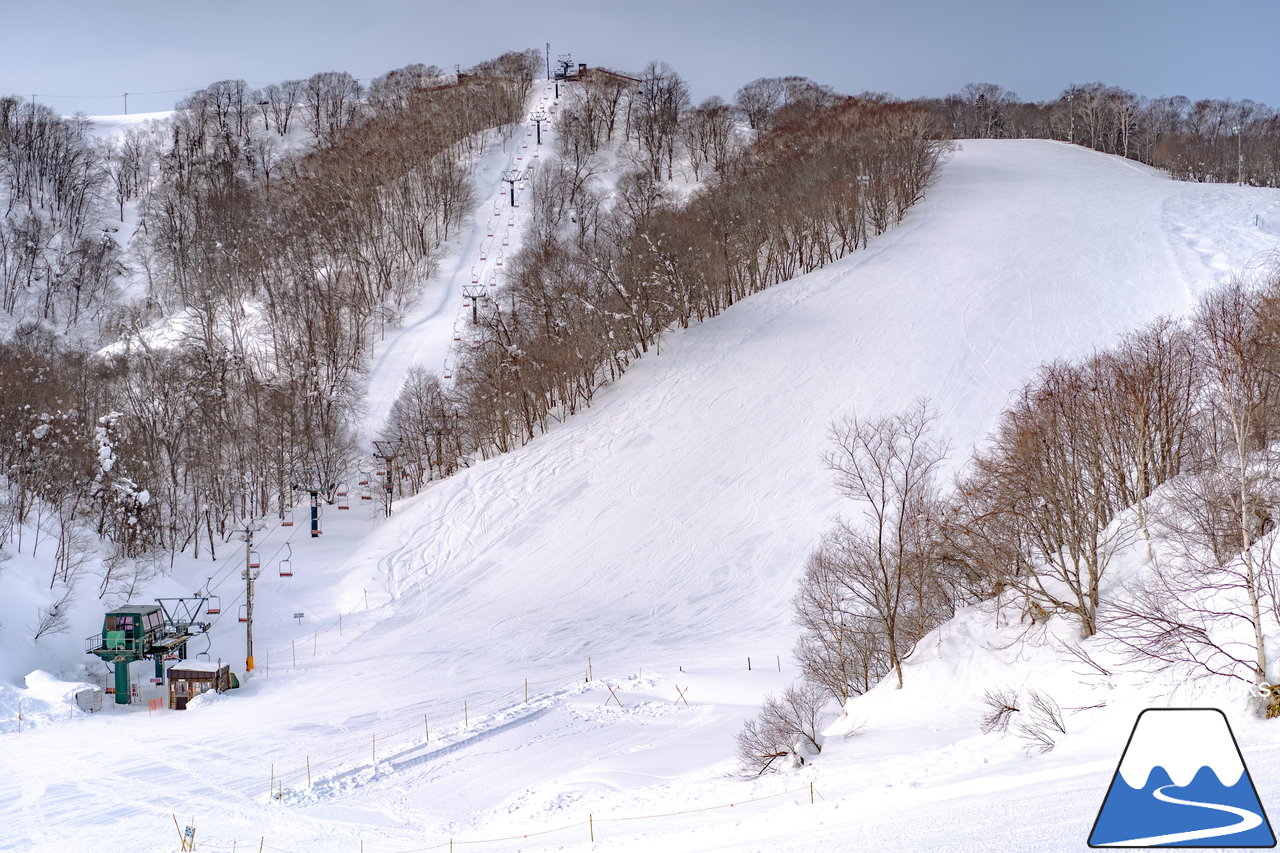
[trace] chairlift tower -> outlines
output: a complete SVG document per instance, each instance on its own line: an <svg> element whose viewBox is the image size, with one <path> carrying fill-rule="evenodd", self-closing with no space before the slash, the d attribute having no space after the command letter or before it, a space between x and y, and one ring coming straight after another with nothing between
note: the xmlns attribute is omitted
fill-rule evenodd
<svg viewBox="0 0 1280 853"><path fill-rule="evenodd" d="M515 184L521 180L521 175L518 169L513 169L503 174L502 181L509 183L510 193L510 206L514 208L516 206L515 193Z"/></svg>
<svg viewBox="0 0 1280 853"><path fill-rule="evenodd" d="M157 605L125 605L106 613L101 634L86 638L86 651L115 666L114 691L116 704L131 704L129 666L134 662L151 658L154 662L154 677L161 680L164 675L164 660L184 657L187 643L195 636L208 631L210 624L199 619L200 612L209 600L207 596L197 595L185 598L156 599Z"/></svg>
<svg viewBox="0 0 1280 853"><path fill-rule="evenodd" d="M384 508L386 517L390 517L392 513L393 490L395 485L395 475L394 460L403 453L404 441L401 437L395 438L374 440L375 454L378 458L383 459L386 466L384 470Z"/></svg>
<svg viewBox="0 0 1280 853"><path fill-rule="evenodd" d="M322 534L319 525L319 496L321 492L330 492L335 488L335 484L325 477L318 470L304 469L295 472L295 489L308 492L311 499L311 525L310 532L311 538L317 538Z"/></svg>
<svg viewBox="0 0 1280 853"><path fill-rule="evenodd" d="M463 284L463 297L471 301L472 317L472 325L478 324L478 300L484 298L486 290L485 286L481 284Z"/></svg>

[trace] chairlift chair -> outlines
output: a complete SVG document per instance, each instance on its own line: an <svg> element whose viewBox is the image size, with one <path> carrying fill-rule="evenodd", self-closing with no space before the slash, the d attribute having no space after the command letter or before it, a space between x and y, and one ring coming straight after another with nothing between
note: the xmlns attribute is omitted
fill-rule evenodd
<svg viewBox="0 0 1280 853"><path fill-rule="evenodd" d="M279 575L286 578L294 576L293 575L291 560L286 558L281 560L279 563Z"/></svg>
<svg viewBox="0 0 1280 853"><path fill-rule="evenodd" d="M290 527L294 526L294 518L293 509L291 508L286 510L281 521L281 527Z"/></svg>
<svg viewBox="0 0 1280 853"><path fill-rule="evenodd" d="M350 510L349 491L347 485L343 483L339 485L336 495L337 499L337 508L340 510Z"/></svg>
<svg viewBox="0 0 1280 853"><path fill-rule="evenodd" d="M220 597L216 595L210 595L207 600L206 607L206 615L219 615L221 611Z"/></svg>
<svg viewBox="0 0 1280 853"><path fill-rule="evenodd" d="M258 551L250 551L249 557L248 568L255 569L260 567L260 557Z"/></svg>
<svg viewBox="0 0 1280 853"><path fill-rule="evenodd" d="M238 621L245 624L248 620L247 605L240 605L239 610L238 617Z"/></svg>

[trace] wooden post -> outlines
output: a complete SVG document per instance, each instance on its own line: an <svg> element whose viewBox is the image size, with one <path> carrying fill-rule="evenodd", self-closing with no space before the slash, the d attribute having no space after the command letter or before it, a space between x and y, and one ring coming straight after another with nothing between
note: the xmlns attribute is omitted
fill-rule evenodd
<svg viewBox="0 0 1280 853"><path fill-rule="evenodd" d="M374 764L376 764L376 733L372 735L372 759Z"/></svg>
<svg viewBox="0 0 1280 853"><path fill-rule="evenodd" d="M261 837L260 840L259 853L263 853L265 842L265 837Z"/></svg>
<svg viewBox="0 0 1280 853"><path fill-rule="evenodd" d="M296 667L296 640L291 640L292 660L293 667L297 668Z"/></svg>
<svg viewBox="0 0 1280 853"><path fill-rule="evenodd" d="M309 789L312 785L312 781L311 768L309 758L307 755L306 760L306 764L308 784Z"/></svg>
<svg viewBox="0 0 1280 853"><path fill-rule="evenodd" d="M424 739L429 741L429 720L428 716L424 714Z"/></svg>
<svg viewBox="0 0 1280 853"><path fill-rule="evenodd" d="M778 654L777 659L778 672L781 672L780 657Z"/></svg>
<svg viewBox="0 0 1280 853"><path fill-rule="evenodd" d="M271 767L270 791L271 797L274 797L275 789L274 765L272 762Z"/></svg>
<svg viewBox="0 0 1280 853"><path fill-rule="evenodd" d="M469 727L469 719L468 704L466 700L464 700L464 727Z"/></svg>
<svg viewBox="0 0 1280 853"><path fill-rule="evenodd" d="M364 590L364 599L365 609L368 610L369 608L368 602L367 587Z"/></svg>
<svg viewBox="0 0 1280 853"><path fill-rule="evenodd" d="M814 786L812 780L809 784L810 800L812 805L814 803Z"/></svg>
<svg viewBox="0 0 1280 853"><path fill-rule="evenodd" d="M527 676L524 680L524 698L525 704L528 704L528 681Z"/></svg>
<svg viewBox="0 0 1280 853"><path fill-rule="evenodd" d="M341 610L339 615L339 619L340 637L343 633L343 620Z"/></svg>
<svg viewBox="0 0 1280 853"><path fill-rule="evenodd" d="M593 815L589 813L589 828L590 838L593 843L594 841L594 834Z"/></svg>
<svg viewBox="0 0 1280 853"><path fill-rule="evenodd" d="M748 670L751 671L752 669L751 661L750 657L747 657Z"/></svg>
<svg viewBox="0 0 1280 853"><path fill-rule="evenodd" d="M181 828L176 818L176 814L171 814L177 831L180 837L182 844L182 850L186 850L186 840Z"/></svg>

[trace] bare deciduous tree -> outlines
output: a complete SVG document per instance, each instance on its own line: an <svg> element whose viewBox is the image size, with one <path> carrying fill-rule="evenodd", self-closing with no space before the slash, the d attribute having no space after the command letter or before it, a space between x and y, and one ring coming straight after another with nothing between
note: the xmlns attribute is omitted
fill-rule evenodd
<svg viewBox="0 0 1280 853"><path fill-rule="evenodd" d="M851 623L858 619L880 636L887 663L903 686L902 664L920 639L950 613L950 598L934 574L935 516L939 501L935 478L946 450L931 434L935 415L922 400L903 413L876 419L846 418L831 427L835 449L826 454L826 462L837 475L837 489L861 509L861 518L854 524L841 519L810 558L804 583L806 587L832 586L828 598L835 599L838 618ZM844 642L843 630L836 635Z"/></svg>
<svg viewBox="0 0 1280 853"><path fill-rule="evenodd" d="M769 695L766 699L758 717L747 721L737 736L737 752L744 773L755 777L779 768L779 763L788 758L792 763L801 765L821 751L822 739L819 732L822 708L827 698L824 690L804 682L789 686L780 696Z"/></svg>

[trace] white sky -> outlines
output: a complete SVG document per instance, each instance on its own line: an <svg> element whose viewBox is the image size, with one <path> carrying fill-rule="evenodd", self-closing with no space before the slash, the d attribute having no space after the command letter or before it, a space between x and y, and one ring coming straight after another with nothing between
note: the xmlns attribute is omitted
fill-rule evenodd
<svg viewBox="0 0 1280 853"><path fill-rule="evenodd" d="M689 81L696 100L715 93L729 99L740 85L759 76L801 74L850 94L872 89L904 97L947 94L970 82L995 82L1032 101L1052 98L1070 83L1101 81L1151 96L1171 94L1256 100L1280 106L1280 66L1273 41L1280 28L1280 4L1270 0L1227 0L1212 4L1188 0L990 0L980 4L935 0L753 0L654 0L620 3L609 0L539 4L506 0L368 0L358 3L317 0L224 0L215 4L149 0L12 3L4 11L5 48L0 53L0 92L36 97L63 112L120 113L128 91L130 112L167 109L187 91L230 77L261 84L342 69L364 80L411 62L465 67L508 50L552 44L552 56L569 51L577 61L636 71L649 59L667 60Z"/></svg>

